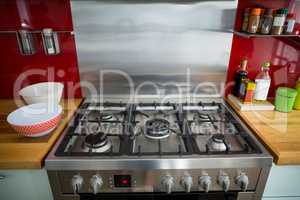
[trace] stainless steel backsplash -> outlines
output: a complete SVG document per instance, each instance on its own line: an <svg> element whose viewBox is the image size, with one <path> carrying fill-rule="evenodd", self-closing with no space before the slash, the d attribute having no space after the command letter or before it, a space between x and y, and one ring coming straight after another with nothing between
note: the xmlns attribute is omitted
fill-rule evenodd
<svg viewBox="0 0 300 200"><path fill-rule="evenodd" d="M122 1L115 2L95 1L85 1L72 1L72 10L81 81L85 96L101 92L105 94L128 94L131 86L134 87L135 92L139 94L157 94L158 92L162 95L173 94L188 94L195 93L205 96L222 96L231 47L232 39L232 29L237 5L237 1L202 1L185 4L175 3L137 3Z"/></svg>

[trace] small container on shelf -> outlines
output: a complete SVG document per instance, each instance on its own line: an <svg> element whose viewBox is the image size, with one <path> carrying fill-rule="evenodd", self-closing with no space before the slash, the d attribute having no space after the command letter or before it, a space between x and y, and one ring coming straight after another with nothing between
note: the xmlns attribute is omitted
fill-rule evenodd
<svg viewBox="0 0 300 200"><path fill-rule="evenodd" d="M244 103L252 103L255 89L256 87L256 83L252 81L249 79L243 79L241 85L240 90L239 97L243 102Z"/></svg>
<svg viewBox="0 0 300 200"><path fill-rule="evenodd" d="M241 31L246 32L247 32L248 27L249 19L251 8L246 8L244 12L243 19L243 21Z"/></svg>
<svg viewBox="0 0 300 200"><path fill-rule="evenodd" d="M256 33L258 29L260 20L260 17L262 10L261 8L252 8L251 13L249 18L249 22L247 30L250 33Z"/></svg>
<svg viewBox="0 0 300 200"><path fill-rule="evenodd" d="M273 20L273 9L266 9L263 17L261 21L262 21L260 31L261 34L270 34L272 28Z"/></svg>
<svg viewBox="0 0 300 200"><path fill-rule="evenodd" d="M296 22L295 14L293 13L289 13L286 18L285 26L284 29L284 33L287 34L293 34L295 22Z"/></svg>
<svg viewBox="0 0 300 200"><path fill-rule="evenodd" d="M283 87L279 87L276 92L275 103L275 109L278 111L287 113L292 111L297 94L297 90L291 88Z"/></svg>
<svg viewBox="0 0 300 200"><path fill-rule="evenodd" d="M271 34L276 35L281 35L283 33L284 27L285 22L287 14L288 14L288 10L287 8L283 8L278 10L277 10L275 15L274 18L272 27Z"/></svg>

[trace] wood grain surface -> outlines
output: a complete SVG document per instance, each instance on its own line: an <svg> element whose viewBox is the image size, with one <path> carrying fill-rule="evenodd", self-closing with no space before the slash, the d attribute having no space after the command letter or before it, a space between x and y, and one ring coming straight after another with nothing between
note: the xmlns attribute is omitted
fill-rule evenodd
<svg viewBox="0 0 300 200"><path fill-rule="evenodd" d="M294 110L289 113L284 113L276 111L239 111L230 101L226 100L236 112L255 134L260 141L261 141L274 157L274 162L279 165L300 165L300 111Z"/></svg>
<svg viewBox="0 0 300 200"><path fill-rule="evenodd" d="M6 118L9 113L13 111L17 108L17 104L22 104L22 101L16 101L5 99L1 99L0 102L0 169L29 169L42 168L44 159L47 154L66 126L81 102L81 99L62 100L61 104L63 107L63 117L59 125L53 132L46 136L38 138L30 138L23 136L19 134L11 128L11 126L7 123Z"/></svg>

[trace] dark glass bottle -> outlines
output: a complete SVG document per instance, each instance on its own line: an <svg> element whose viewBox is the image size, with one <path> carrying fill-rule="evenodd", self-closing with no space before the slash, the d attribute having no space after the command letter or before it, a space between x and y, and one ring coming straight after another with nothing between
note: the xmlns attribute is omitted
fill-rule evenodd
<svg viewBox="0 0 300 200"><path fill-rule="evenodd" d="M240 69L236 72L234 80L234 84L233 93L235 96L239 96L239 93L241 85L243 79L247 78L248 73L247 70L247 62L249 62L245 59L243 60L242 60L240 65Z"/></svg>

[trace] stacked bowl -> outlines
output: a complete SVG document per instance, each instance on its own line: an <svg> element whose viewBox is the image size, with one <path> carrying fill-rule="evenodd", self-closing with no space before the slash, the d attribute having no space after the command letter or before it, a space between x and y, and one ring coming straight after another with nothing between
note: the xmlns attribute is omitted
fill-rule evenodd
<svg viewBox="0 0 300 200"><path fill-rule="evenodd" d="M40 137L46 135L50 133L56 128L59 123L61 119L62 113L62 108L59 104L60 100L62 96L63 88L63 84L56 82L45 82L36 84L23 88L19 92L20 95L28 105L20 107L8 115L7 120L14 130L23 135L29 137Z"/></svg>

